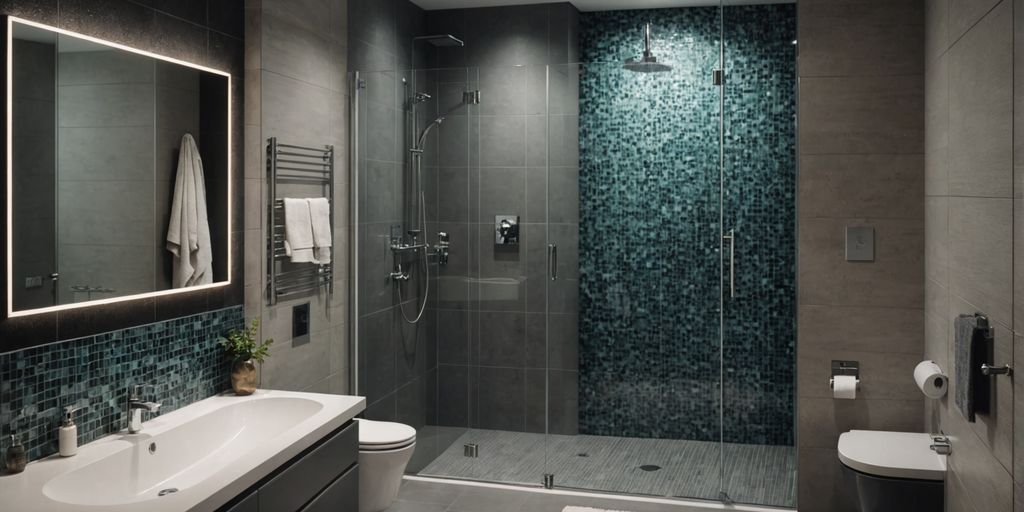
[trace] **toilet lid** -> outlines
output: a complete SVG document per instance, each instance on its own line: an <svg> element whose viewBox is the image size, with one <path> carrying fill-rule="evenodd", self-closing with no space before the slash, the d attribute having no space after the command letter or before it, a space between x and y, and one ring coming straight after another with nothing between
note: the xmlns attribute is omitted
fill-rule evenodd
<svg viewBox="0 0 1024 512"><path fill-rule="evenodd" d="M838 445L838 452L841 462L852 469L866 474L884 477L939 481L944 480L946 469L946 456L938 454L929 448L932 442L930 434L898 432L855 430L841 434Z"/></svg>
<svg viewBox="0 0 1024 512"><path fill-rule="evenodd" d="M416 430L409 426L401 423L387 422L359 419L359 445L374 448L395 447L400 446L414 440L416 435Z"/></svg>

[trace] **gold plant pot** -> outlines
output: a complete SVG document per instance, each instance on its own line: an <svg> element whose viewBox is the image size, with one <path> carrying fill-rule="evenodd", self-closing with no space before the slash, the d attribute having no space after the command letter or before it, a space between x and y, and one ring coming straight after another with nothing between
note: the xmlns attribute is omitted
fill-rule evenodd
<svg viewBox="0 0 1024 512"><path fill-rule="evenodd" d="M256 365L252 359L243 360L239 359L232 364L231 379L232 387L236 395L243 396L250 395L256 391L257 387L257 376Z"/></svg>

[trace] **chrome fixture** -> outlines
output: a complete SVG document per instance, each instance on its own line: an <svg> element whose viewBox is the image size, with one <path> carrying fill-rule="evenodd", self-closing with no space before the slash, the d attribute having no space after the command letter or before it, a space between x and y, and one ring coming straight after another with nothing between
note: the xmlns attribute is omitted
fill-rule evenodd
<svg viewBox="0 0 1024 512"><path fill-rule="evenodd" d="M435 249L439 266L446 266L448 262L449 256L450 235L446 232L440 231L442 232L438 232L438 242Z"/></svg>
<svg viewBox="0 0 1024 512"><path fill-rule="evenodd" d="M461 47L465 46L464 41L450 34L439 34L435 35L417 36L413 38L413 42L426 42L436 47Z"/></svg>
<svg viewBox="0 0 1024 512"><path fill-rule="evenodd" d="M430 98L429 93L417 92L408 97L407 113L411 115L411 133L414 138L413 143L409 150L411 165L411 196L407 204L408 225L414 227L407 232L412 239L411 243L404 242L400 236L396 237L393 232L391 239L391 249L394 254L417 254L422 249L423 281L424 285L422 302L414 319L406 315L401 285L398 289L400 311L405 322L412 324L418 323L424 313L429 295L429 255L430 244L426 242L418 242L419 235L426 232L426 214L424 190L422 184L422 161L426 139L432 129L443 122L452 113L468 105L480 104L480 90L464 91L461 103L451 108L430 123L416 136L415 130L419 125L418 114L416 106ZM438 46L464 46L463 42L453 36L447 34L440 36L423 36L414 38L414 42L422 40ZM411 272L403 272L400 264L396 262L396 271L391 273L390 277L393 282L403 282L411 280ZM443 251L447 262L447 245Z"/></svg>
<svg viewBox="0 0 1024 512"><path fill-rule="evenodd" d="M158 411L162 404L153 402L144 401L140 399L140 391L147 385L135 385L128 388L128 397L126 410L128 418L128 434L136 434L142 431L142 412L145 411L150 413L154 413Z"/></svg>
<svg viewBox="0 0 1024 512"><path fill-rule="evenodd" d="M552 281L556 281L558 277L557 268L557 244L548 244L548 261L549 279Z"/></svg>
<svg viewBox="0 0 1024 512"><path fill-rule="evenodd" d="M991 366L986 363L981 365L981 373L986 376L995 376L1002 375L1013 376L1013 369L1011 365L1007 364L1000 367L998 366Z"/></svg>
<svg viewBox="0 0 1024 512"><path fill-rule="evenodd" d="M858 389L860 388L859 375L859 361L849 361L833 360L831 363L831 377L829 383L830 389L834 387L834 378L838 376L854 376L857 380L856 385Z"/></svg>
<svg viewBox="0 0 1024 512"><path fill-rule="evenodd" d="M929 448L940 455L947 455L951 454L952 449L950 440L947 435L941 434L932 436L932 443Z"/></svg>
<svg viewBox="0 0 1024 512"><path fill-rule="evenodd" d="M516 215L495 215L495 245L503 246L514 245L518 245L520 236L519 217Z"/></svg>
<svg viewBox="0 0 1024 512"><path fill-rule="evenodd" d="M735 236L735 230L731 230L722 238L729 244L729 282L730 298L736 298L736 287L735 283L736 269L735 246L736 237Z"/></svg>
<svg viewBox="0 0 1024 512"><path fill-rule="evenodd" d="M653 54L651 48L651 23L646 23L644 30L644 50L642 58L640 60L629 58L624 65L625 70L647 73L668 71L672 69L669 65L657 62L657 58Z"/></svg>

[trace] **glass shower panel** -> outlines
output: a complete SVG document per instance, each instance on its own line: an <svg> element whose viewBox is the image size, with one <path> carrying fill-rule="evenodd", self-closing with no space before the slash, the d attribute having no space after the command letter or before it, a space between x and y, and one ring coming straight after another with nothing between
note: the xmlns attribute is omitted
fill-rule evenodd
<svg viewBox="0 0 1024 512"><path fill-rule="evenodd" d="M659 60L672 66L666 71L646 73L628 69L621 62L549 67L548 157L546 166L548 263L546 322L548 393L548 470L557 486L635 494L717 499L721 490L720 345L721 268L720 253L719 90L711 80L720 55L715 7L681 11L682 20L655 20L652 37L686 29L687 39L667 37ZM611 14L603 23L623 22ZM636 20L639 31L646 19Z"/></svg>
<svg viewBox="0 0 1024 512"><path fill-rule="evenodd" d="M430 97L418 111L416 137L421 138L427 129L423 145L423 176L427 223L425 240L433 247L439 247L443 239L447 244L447 258L437 254L431 256L431 285L427 313L436 324L436 364L432 376L436 414L426 430L433 440L427 463L411 469L421 475L478 480L480 460L470 456L476 442L471 436L473 400L471 361L472 306L475 302L470 270L478 248L469 217L473 207L470 192L470 175L479 155L474 105L466 102L466 93L477 89L476 70L464 68L448 69L422 70L417 72L417 91L427 93Z"/></svg>
<svg viewBox="0 0 1024 512"><path fill-rule="evenodd" d="M465 310L470 296L465 277L472 245L465 226L468 216L468 182L451 179L460 171L468 176L468 162L477 148L470 140L466 111L451 113L438 122L448 105L449 91L470 89L466 69L458 70L406 70L358 73L353 109L356 186L356 292L354 308L358 357L356 393L368 397L365 418L405 423L417 429L417 448L407 471L427 474L469 428L468 317L458 313ZM443 263L435 251L395 251L396 237L409 244L414 236L432 249L438 246L443 231L450 242L448 256ZM472 477L475 460L465 459L471 467L462 469ZM408 274L408 280L395 279L392 274ZM422 309L424 313L416 323L410 323Z"/></svg>
<svg viewBox="0 0 1024 512"><path fill-rule="evenodd" d="M723 228L728 236L725 255L726 283L723 322L723 408L724 490L734 502L782 506L795 506L795 433L796 203L796 4L726 5L723 10L724 71Z"/></svg>

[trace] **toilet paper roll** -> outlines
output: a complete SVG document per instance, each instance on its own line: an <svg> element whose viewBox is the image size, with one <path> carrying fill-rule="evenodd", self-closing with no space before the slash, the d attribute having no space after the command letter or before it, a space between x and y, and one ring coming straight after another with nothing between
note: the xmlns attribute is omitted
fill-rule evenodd
<svg viewBox="0 0 1024 512"><path fill-rule="evenodd" d="M850 375L838 375L833 377L833 395L835 399L855 399L856 397L857 377Z"/></svg>
<svg viewBox="0 0 1024 512"><path fill-rule="evenodd" d="M934 399L941 398L947 392L948 384L948 379L939 366L930 360L926 360L919 363L914 370L914 378L917 385L926 396Z"/></svg>

